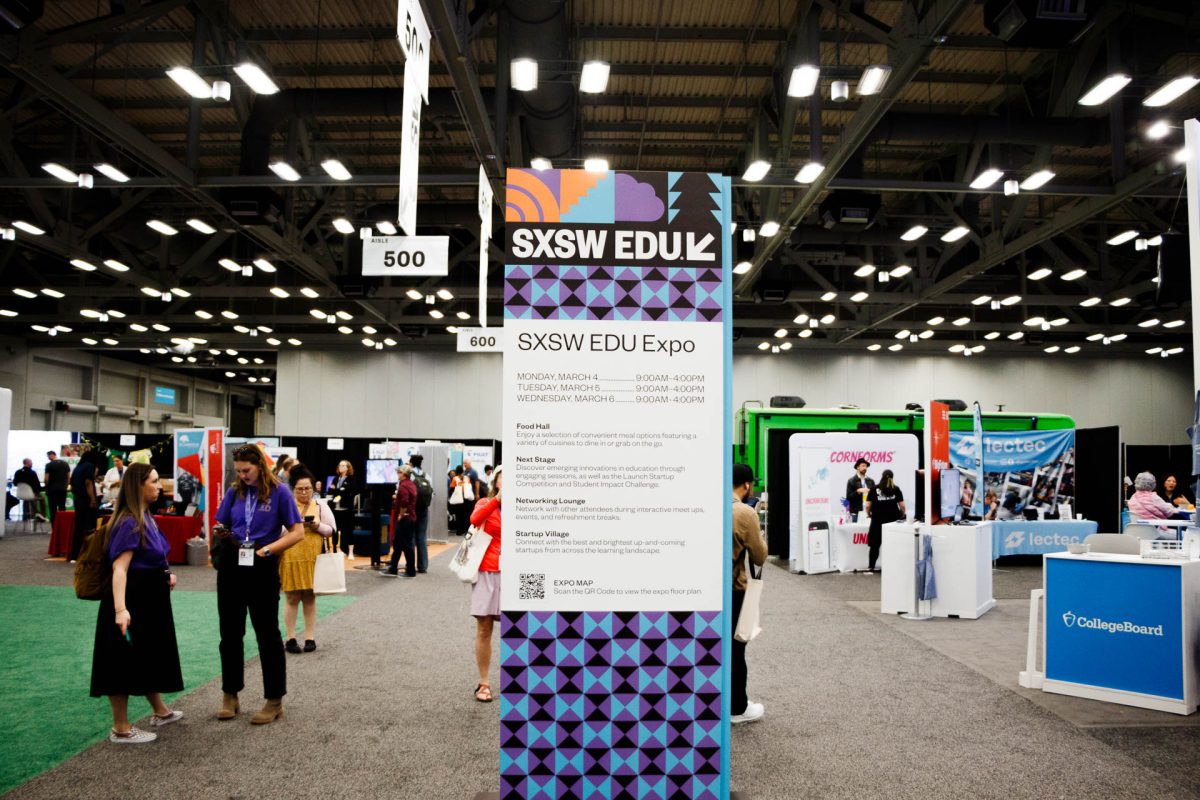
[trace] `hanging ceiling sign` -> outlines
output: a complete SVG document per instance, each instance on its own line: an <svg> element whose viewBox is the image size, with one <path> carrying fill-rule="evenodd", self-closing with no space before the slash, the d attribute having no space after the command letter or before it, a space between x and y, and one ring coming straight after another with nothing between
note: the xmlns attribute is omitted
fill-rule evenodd
<svg viewBox="0 0 1200 800"><path fill-rule="evenodd" d="M422 99L428 100L428 70L430 37L429 30L417 0L401 0L398 7L397 34L406 59L402 114L403 118L398 203L398 223L405 233L413 236L416 232L416 213L418 178L418 158Z"/></svg>
<svg viewBox="0 0 1200 800"><path fill-rule="evenodd" d="M406 277L446 276L448 272L448 236L373 236L363 240L363 276Z"/></svg>

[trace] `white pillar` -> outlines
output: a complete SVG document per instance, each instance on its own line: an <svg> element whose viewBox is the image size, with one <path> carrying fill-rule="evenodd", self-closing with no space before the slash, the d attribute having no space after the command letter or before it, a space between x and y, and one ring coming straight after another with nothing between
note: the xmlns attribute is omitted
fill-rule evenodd
<svg viewBox="0 0 1200 800"><path fill-rule="evenodd" d="M1187 205L1187 216L1189 235L1189 254L1192 308L1192 351L1194 386L1194 391L1200 392L1200 326L1197 315L1200 308L1200 120L1190 119L1184 122L1186 161Z"/></svg>

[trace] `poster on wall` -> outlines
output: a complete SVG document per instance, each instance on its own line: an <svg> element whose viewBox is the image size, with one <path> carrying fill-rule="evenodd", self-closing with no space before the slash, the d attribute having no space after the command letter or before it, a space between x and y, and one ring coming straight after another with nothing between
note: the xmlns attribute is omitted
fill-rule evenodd
<svg viewBox="0 0 1200 800"><path fill-rule="evenodd" d="M1073 429L1048 431L983 431L984 477L982 493L995 492L999 504L997 520L1024 519L1027 510L1035 514L1053 513L1059 505L1075 506L1075 434ZM961 473L961 505L970 506L976 494L981 493L979 476L975 469L975 446L971 432L950 432L950 461Z"/></svg>
<svg viewBox="0 0 1200 800"><path fill-rule="evenodd" d="M507 177L504 384L504 579L501 583L502 630L501 798L569 797L580 776L614 795L646 796L648 780L656 796L728 797L723 631L730 542L728 261L730 180L710 174L509 170ZM620 702L588 704L587 729L581 728L583 703L596 686ZM586 746L589 740L605 743L602 752ZM561 732L545 739L546 725Z"/></svg>

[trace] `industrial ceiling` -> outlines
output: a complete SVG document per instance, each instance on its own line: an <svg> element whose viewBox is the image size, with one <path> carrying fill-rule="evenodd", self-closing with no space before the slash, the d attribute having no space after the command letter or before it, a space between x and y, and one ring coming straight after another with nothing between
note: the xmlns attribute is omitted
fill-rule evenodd
<svg viewBox="0 0 1200 800"><path fill-rule="evenodd" d="M58 0L48 3L1 0L0 225L11 238L0 239L0 331L39 346L78 347L239 383L271 376L280 349L454 348L453 326L478 324L477 169L482 163L503 202L503 171L543 157L560 169L603 157L612 169L717 171L734 176L735 349L791 357L815 350L1070 356L1181 353L1190 340L1186 270L1182 121L1197 114L1200 96L1184 79L1200 74L1200 14L1196 4L933 0L918 2L752 2L597 0L420 1L435 40L421 134L419 228L450 237L450 276L421 282L362 278L359 229L395 222L404 60L396 38L396 4L378 0ZM166 72L179 66L230 89L229 99L194 99ZM537 60L538 89L518 92L511 83L512 60ZM580 92L582 65L607 62L610 76L601 92ZM234 67L256 64L281 91L258 95ZM491 319L500 317L501 270L493 269L487 286ZM1167 84L1184 91L1163 106L1146 102ZM1092 106L1079 102L1098 85L1113 92ZM320 166L332 158L351 175L339 181ZM283 161L300 177L285 181L269 167ZM1159 253L1171 270L1157 285Z"/></svg>

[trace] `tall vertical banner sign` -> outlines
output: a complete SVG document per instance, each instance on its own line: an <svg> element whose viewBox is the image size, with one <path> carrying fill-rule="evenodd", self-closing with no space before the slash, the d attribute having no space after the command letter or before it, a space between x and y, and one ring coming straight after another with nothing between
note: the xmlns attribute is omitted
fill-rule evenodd
<svg viewBox="0 0 1200 800"><path fill-rule="evenodd" d="M508 170L506 190L504 389L505 478L503 501L500 784L502 798L698 798L724 800L728 797L728 710L722 701L728 682L724 667L729 625L731 539L730 444L729 178L711 174Z"/></svg>
<svg viewBox="0 0 1200 800"><path fill-rule="evenodd" d="M488 250L493 231L493 214L492 207L494 195L488 176L482 164L479 167L479 180L477 202L481 225L480 232L479 277L478 292L479 290L478 313L480 327L487 328L487 294Z"/></svg>
<svg viewBox="0 0 1200 800"><path fill-rule="evenodd" d="M974 405L973 418L974 474L976 478L975 490L972 495L970 513L974 516L982 517L985 513L984 503L985 487L984 474L984 439L981 406L977 401Z"/></svg>
<svg viewBox="0 0 1200 800"><path fill-rule="evenodd" d="M943 403L931 401L925 419L926 437L926 459L925 504L927 523L937 522L940 516L940 508L932 501L932 487L940 485L940 471L950 467L949 407Z"/></svg>
<svg viewBox="0 0 1200 800"><path fill-rule="evenodd" d="M187 506L194 506L200 513L205 532L209 531L215 522L215 514L223 494L224 472L224 428L205 428L201 429L177 429L174 433L175 464L174 475L174 500Z"/></svg>
<svg viewBox="0 0 1200 800"><path fill-rule="evenodd" d="M400 0L397 12L397 34L405 59L402 114L403 120L398 205L398 222L405 234L416 236L416 216L421 108L422 100L428 102L428 74L430 33L418 0Z"/></svg>

